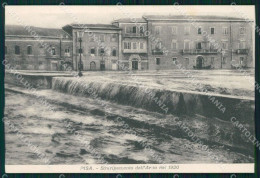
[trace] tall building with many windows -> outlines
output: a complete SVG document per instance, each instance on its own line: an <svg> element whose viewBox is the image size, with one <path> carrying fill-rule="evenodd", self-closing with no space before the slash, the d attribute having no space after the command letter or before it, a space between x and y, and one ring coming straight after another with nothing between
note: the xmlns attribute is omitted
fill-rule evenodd
<svg viewBox="0 0 260 178"><path fill-rule="evenodd" d="M205 68L228 69L239 66L240 67L254 67L253 60L253 49L252 26L249 22L239 18L208 16L192 16L188 17L184 16L154 16L145 16L144 19L146 20L149 33L148 40L148 49L149 69L172 69L180 67L191 69L194 68L201 69Z"/></svg>

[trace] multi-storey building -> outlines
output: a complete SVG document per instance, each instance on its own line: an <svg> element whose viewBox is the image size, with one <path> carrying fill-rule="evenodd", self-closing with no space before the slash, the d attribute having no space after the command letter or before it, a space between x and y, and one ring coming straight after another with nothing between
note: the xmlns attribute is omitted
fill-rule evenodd
<svg viewBox="0 0 260 178"><path fill-rule="evenodd" d="M72 24L63 27L63 29L73 36L73 65L75 70L78 70L80 65L80 58L81 58L83 70L89 70L93 71L98 70L118 70L118 62L121 57L121 29L113 25L101 24ZM79 35L81 32L82 36Z"/></svg>
<svg viewBox="0 0 260 178"><path fill-rule="evenodd" d="M7 33L5 36L5 60L12 64L16 69L25 70L51 70L55 71L60 70L64 70L65 67L72 66L71 60L73 47L72 43L72 39L67 35L59 31L57 34L59 36L40 36L44 34L41 32L37 33L37 30L34 36L31 35L27 32L23 32L20 27L18 31L17 29L15 35L12 31ZM48 35L48 30L45 30L47 33Z"/></svg>
<svg viewBox="0 0 260 178"><path fill-rule="evenodd" d="M64 61L71 62L74 70L78 70L80 66L86 71L91 70L174 70L179 68L194 69L231 69L237 67L254 67L253 50L253 32L252 25L247 21L241 18L210 16L160 16L148 15L138 19L123 19L115 20L110 24L73 24L64 26L63 30L72 37L70 38L44 36L40 38L49 45L42 45L35 37L11 34L6 36L6 58L15 62L20 69L59 70L60 61ZM82 62L80 65L80 58Z"/></svg>
<svg viewBox="0 0 260 178"><path fill-rule="evenodd" d="M149 69L171 69L178 68L177 63L188 69L195 68L201 69L202 68L220 68L229 69L236 66L247 67L253 67L253 56L252 25L249 25L244 19L227 17L205 16L194 16L190 17L180 16L145 16L144 18L147 22L149 32L148 41L148 49Z"/></svg>
<svg viewBox="0 0 260 178"><path fill-rule="evenodd" d="M140 19L135 19L134 21L130 19L120 19L112 22L112 24L116 26L122 30L121 36L122 34L121 49L122 57L123 58L119 59L120 66L125 66L125 68L128 68L134 70L147 70L148 68L147 44L147 36L145 36L145 31L147 31L147 25L146 21L142 18Z"/></svg>

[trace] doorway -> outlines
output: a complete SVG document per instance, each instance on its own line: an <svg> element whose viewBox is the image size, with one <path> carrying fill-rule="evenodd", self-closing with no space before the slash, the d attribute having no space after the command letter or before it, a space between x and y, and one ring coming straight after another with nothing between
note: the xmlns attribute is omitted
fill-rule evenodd
<svg viewBox="0 0 260 178"><path fill-rule="evenodd" d="M100 70L103 71L105 70L105 61L100 61Z"/></svg>
<svg viewBox="0 0 260 178"><path fill-rule="evenodd" d="M95 69L96 71L96 64L93 60L90 64L90 70L94 71Z"/></svg>
<svg viewBox="0 0 260 178"><path fill-rule="evenodd" d="M132 70L138 70L138 61L137 60L133 60L132 63Z"/></svg>
<svg viewBox="0 0 260 178"><path fill-rule="evenodd" d="M202 69L203 64L204 60L202 56L198 56L200 57L197 57L196 62L196 68L198 69Z"/></svg>

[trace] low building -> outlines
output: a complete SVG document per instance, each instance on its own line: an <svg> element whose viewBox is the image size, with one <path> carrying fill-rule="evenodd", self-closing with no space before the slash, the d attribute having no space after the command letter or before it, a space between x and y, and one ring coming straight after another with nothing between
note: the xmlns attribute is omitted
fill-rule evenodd
<svg viewBox="0 0 260 178"><path fill-rule="evenodd" d="M5 60L11 63L16 69L21 70L50 70L54 71L65 70L64 67L72 66L72 49L73 51L72 39L68 35L64 33L59 30L54 32L58 36L39 36L42 35L48 35L48 33L53 34L45 30L46 33L43 34L40 30L39 35L36 29L36 35L32 36L33 35L26 35L26 30L21 27L18 28L20 29L15 31L16 34L12 34L13 32L8 31L5 36ZM11 28L17 28L16 26Z"/></svg>

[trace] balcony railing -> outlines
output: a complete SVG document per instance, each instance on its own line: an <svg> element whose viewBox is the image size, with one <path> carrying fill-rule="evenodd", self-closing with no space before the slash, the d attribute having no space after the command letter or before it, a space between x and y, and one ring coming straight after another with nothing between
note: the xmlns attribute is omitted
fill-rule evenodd
<svg viewBox="0 0 260 178"><path fill-rule="evenodd" d="M163 55L163 51L160 49L153 49L152 51L152 55Z"/></svg>
<svg viewBox="0 0 260 178"><path fill-rule="evenodd" d="M185 54L217 54L218 52L218 50L216 49L186 49L182 50L182 53Z"/></svg>
<svg viewBox="0 0 260 178"><path fill-rule="evenodd" d="M124 37L145 37L144 33L126 33L125 32Z"/></svg>
<svg viewBox="0 0 260 178"><path fill-rule="evenodd" d="M236 53L237 51L237 54L248 54L249 53L249 49L237 49Z"/></svg>

